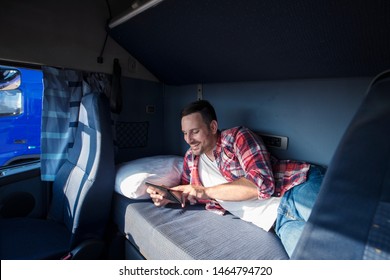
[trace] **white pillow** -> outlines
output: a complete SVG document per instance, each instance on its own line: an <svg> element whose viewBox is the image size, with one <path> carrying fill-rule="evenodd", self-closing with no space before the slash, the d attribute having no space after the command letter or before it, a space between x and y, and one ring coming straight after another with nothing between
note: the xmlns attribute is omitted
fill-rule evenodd
<svg viewBox="0 0 390 280"><path fill-rule="evenodd" d="M160 156L155 156L142 158L117 165L115 188L116 192L132 199L143 199L150 198L149 194L146 192L147 186L145 185L145 181L150 181L151 183L160 184L166 186L174 186L179 185L183 166L183 157L171 155L162 155Z"/></svg>

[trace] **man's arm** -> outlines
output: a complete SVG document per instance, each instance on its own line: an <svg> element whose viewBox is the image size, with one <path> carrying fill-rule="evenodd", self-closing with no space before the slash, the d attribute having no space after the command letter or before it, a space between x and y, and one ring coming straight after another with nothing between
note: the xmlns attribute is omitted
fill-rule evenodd
<svg viewBox="0 0 390 280"><path fill-rule="evenodd" d="M207 187L192 185L182 185L171 188L174 190L182 191L184 199L183 201L188 200L192 204L196 203L199 200L213 200L236 201L240 201L254 199L258 197L257 186L253 182L243 177L228 183L205 188Z"/></svg>
<svg viewBox="0 0 390 280"><path fill-rule="evenodd" d="M238 132L235 139L234 152L238 159L241 167L245 173L245 178L253 183L257 186L258 196L259 199L269 199L275 191L275 185L271 163L270 158L270 154L260 138L247 128L244 128Z"/></svg>
<svg viewBox="0 0 390 280"><path fill-rule="evenodd" d="M257 187L253 182L243 177L234 181L227 183L211 187L205 189L205 195L212 199L217 199L227 201L239 201L248 200L256 198L258 194Z"/></svg>

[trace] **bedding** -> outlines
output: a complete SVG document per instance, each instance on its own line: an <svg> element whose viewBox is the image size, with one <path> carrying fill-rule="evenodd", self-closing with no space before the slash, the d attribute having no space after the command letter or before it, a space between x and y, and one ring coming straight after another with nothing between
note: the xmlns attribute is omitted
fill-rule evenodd
<svg viewBox="0 0 390 280"><path fill-rule="evenodd" d="M222 217L204 209L204 205L188 205L184 208L177 204L171 204L164 207L156 207L146 192L145 181L166 186L179 185L182 170L183 158L179 156L166 155L162 156L146 157L118 165L113 204L113 219L120 234L126 238L125 247L126 259L132 259L139 256L148 259L264 259L289 259L278 237L272 231L268 232L249 222L243 220L227 212Z"/></svg>
<svg viewBox="0 0 390 280"><path fill-rule="evenodd" d="M145 157L121 164L117 166L117 171L115 187L116 192L126 197L133 199L148 199L151 197L146 192L147 187L146 182L158 185L163 185L168 187L172 186L176 186L180 184L181 173L183 168L183 157L172 155L158 155L160 156ZM250 222L267 231L270 230L276 218L277 210L280 202L280 198L272 197L271 199L265 200L257 200L257 199L238 202L218 201L224 209L236 216L246 221Z"/></svg>
<svg viewBox="0 0 390 280"><path fill-rule="evenodd" d="M222 216L204 210L204 205L189 205L184 208L177 204L173 204L165 207L156 207L151 200L131 199L115 193L114 198L114 220L120 234L126 238L125 247L125 259L139 259L134 256L141 254L144 259L157 260L209 260L256 260L289 259L279 238L272 231L268 232L261 229L253 224L240 219L229 213ZM134 249L138 254L134 254Z"/></svg>
<svg viewBox="0 0 390 280"><path fill-rule="evenodd" d="M149 194L146 193L147 186L145 184L145 180L155 184L167 186L179 186L183 163L183 157L172 155L159 155L157 156L145 157L117 165L116 172L115 191L124 196L133 199L145 199L149 198Z"/></svg>

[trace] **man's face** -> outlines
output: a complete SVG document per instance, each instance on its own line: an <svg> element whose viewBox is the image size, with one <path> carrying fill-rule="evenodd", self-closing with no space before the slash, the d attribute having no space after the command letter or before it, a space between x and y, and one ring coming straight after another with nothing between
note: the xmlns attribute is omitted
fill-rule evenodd
<svg viewBox="0 0 390 280"><path fill-rule="evenodd" d="M194 155L199 155L203 153L211 153L215 145L216 141L217 124L215 120L211 122L210 127L204 122L201 114L197 112L186 116L182 117L181 123L182 129L184 136L185 141L189 144L192 151Z"/></svg>

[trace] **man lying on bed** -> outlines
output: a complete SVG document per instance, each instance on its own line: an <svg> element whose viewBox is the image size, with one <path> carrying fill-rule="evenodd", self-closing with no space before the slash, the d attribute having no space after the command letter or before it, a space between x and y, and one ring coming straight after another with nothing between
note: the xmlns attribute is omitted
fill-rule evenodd
<svg viewBox="0 0 390 280"><path fill-rule="evenodd" d="M287 160L278 160L270 155L260 138L246 127L236 127L222 131L218 129L217 117L213 106L204 99L190 104L183 109L181 115L181 124L185 141L191 146L185 155L182 174L181 185L170 189L184 192L183 196L190 204L199 203L206 203L206 209L221 214L226 210L244 220L251 222L267 231L274 226L276 234L280 237L287 253L291 256L316 199L324 173L321 167L306 163ZM149 186L147 190L156 206L164 206L170 202L164 196L165 192Z"/></svg>

